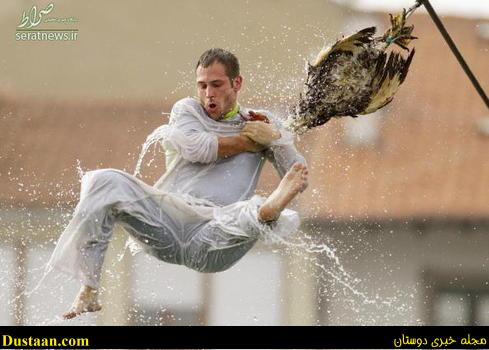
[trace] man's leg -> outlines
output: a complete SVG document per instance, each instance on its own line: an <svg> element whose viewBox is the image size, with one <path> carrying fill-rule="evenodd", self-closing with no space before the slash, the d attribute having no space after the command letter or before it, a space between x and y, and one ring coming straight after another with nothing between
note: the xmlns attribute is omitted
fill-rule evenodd
<svg viewBox="0 0 489 350"><path fill-rule="evenodd" d="M160 217L165 223L158 226L152 226L126 213L121 213L115 216L115 222L122 226L130 235L143 245L144 251L154 256L158 259L170 263L177 264L181 264L181 248L178 240L174 238L170 225L171 221L170 219L165 220L166 214L162 211ZM98 289L86 285L82 285L69 311L63 314L63 319L70 319L86 312L95 312L101 310L102 307L98 299ZM150 198L144 200L146 206L157 207L159 206Z"/></svg>
<svg viewBox="0 0 489 350"><path fill-rule="evenodd" d="M305 165L299 163L295 163L282 179L279 185L258 210L258 219L263 222L268 222L277 220L279 218L280 214L296 195L305 190L307 186L307 181L308 171Z"/></svg>
<svg viewBox="0 0 489 350"><path fill-rule="evenodd" d="M268 197L255 214L251 215L253 205L249 206L243 202L223 208L223 212L232 213L219 218L215 217L209 224L212 230L203 230L202 234L197 234L191 241L187 250L189 254L183 263L189 267L200 271L215 272L228 268L241 258L252 246L258 237L259 231L267 226L260 223L278 220L284 209L297 194L304 190L307 185L307 169L304 165L297 163L286 174L275 191ZM98 299L97 289L95 285L84 284L75 300L71 309L64 314L64 318L72 318L84 312L90 312L100 310ZM102 236L103 249L97 249L94 262L89 258L90 265L89 272L90 277L96 276L96 281L100 277L98 272L94 274L94 270L100 270L104 252L111 234L111 227L110 232ZM149 214L152 210L157 210L160 215L149 215L149 217L161 216L160 205L145 206L145 210L139 210L139 213ZM172 207L168 207L168 222L172 221L171 217L178 217L179 213L175 212L176 216L170 214ZM137 239L144 241L153 238L147 234L143 234ZM168 248L172 235L168 235L168 242L163 242L161 248ZM88 239L84 239L90 249L94 242ZM209 259L208 251L211 246L211 255L215 255L215 259ZM123 222L135 228L127 217ZM132 190L140 191L139 186L131 186ZM103 181L107 182L106 176L111 174L105 173ZM133 235L140 230L129 231ZM117 179L121 179L120 174L115 174ZM105 198L104 192L99 194ZM142 204L147 201L138 201ZM108 187L113 192L114 188Z"/></svg>
<svg viewBox="0 0 489 350"><path fill-rule="evenodd" d="M263 198L256 196L249 200L235 203L215 210L213 219L199 227L196 233L190 241L186 248L184 263L187 267L203 272L218 272L226 270L239 261L254 245L259 238L271 233L280 235L294 232L300 224L297 213L285 209L292 199L307 186L307 170L304 165L297 163L288 171L277 188L268 199L263 200ZM268 222L274 222L270 226Z"/></svg>
<svg viewBox="0 0 489 350"><path fill-rule="evenodd" d="M69 311L63 314L63 319L70 319L75 317L85 312L95 312L101 310L102 307L98 299L98 290L83 284L72 306Z"/></svg>
<svg viewBox="0 0 489 350"><path fill-rule="evenodd" d="M153 189L126 173L109 169L105 169L88 173L83 177L81 196L73 217L60 238L48 266L69 274L82 282L82 287L74 301L70 310L62 316L67 319L74 317L84 312L91 312L101 310L97 290L99 285L105 253L111 238L114 224L123 221L120 214L134 215L161 229L157 232L139 234L137 230L130 231L131 235L144 244L152 245L170 250L178 244L174 238L171 229L173 220L163 220L167 217L161 213L168 210L168 217L176 216L175 210L168 205L161 207L163 200L157 201L151 196Z"/></svg>

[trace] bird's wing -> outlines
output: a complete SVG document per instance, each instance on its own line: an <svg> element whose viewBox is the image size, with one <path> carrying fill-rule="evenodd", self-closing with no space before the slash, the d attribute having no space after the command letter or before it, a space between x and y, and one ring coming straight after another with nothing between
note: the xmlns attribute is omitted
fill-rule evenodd
<svg viewBox="0 0 489 350"><path fill-rule="evenodd" d="M367 107L361 114L369 114L383 107L391 102L400 85L404 82L410 65L415 52L414 48L406 60L399 53L390 53L387 63L384 66L386 54L385 54L380 58L376 69L377 73L372 83L376 90L376 94L373 94Z"/></svg>
<svg viewBox="0 0 489 350"><path fill-rule="evenodd" d="M322 49L317 56L312 65L312 66L316 67L322 64L329 56L331 54L337 51L348 51L353 52L359 49L362 45L367 44L371 42L376 31L376 27L369 27L361 30L353 34L338 41L330 47Z"/></svg>

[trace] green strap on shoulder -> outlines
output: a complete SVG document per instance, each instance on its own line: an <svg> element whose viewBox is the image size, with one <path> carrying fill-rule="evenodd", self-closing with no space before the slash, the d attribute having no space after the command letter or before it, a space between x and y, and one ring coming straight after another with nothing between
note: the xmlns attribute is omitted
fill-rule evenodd
<svg viewBox="0 0 489 350"><path fill-rule="evenodd" d="M238 103L237 102L233 109L224 115L221 120L226 120L232 118L237 114L239 113L240 107Z"/></svg>

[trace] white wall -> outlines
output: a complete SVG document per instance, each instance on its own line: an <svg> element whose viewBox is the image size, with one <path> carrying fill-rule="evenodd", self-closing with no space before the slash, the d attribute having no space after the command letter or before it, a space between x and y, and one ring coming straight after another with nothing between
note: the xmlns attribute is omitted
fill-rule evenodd
<svg viewBox="0 0 489 350"><path fill-rule="evenodd" d="M15 319L13 314L14 310L13 300L14 294L14 287L15 269L16 265L14 252L12 248L8 246L0 246L0 299L2 302L2 307L0 307L0 326L15 325Z"/></svg>
<svg viewBox="0 0 489 350"><path fill-rule="evenodd" d="M283 285L282 274L283 264L279 256L269 251L255 248L229 270L212 275L212 287L209 308L209 325L280 325L282 321L281 311L284 306L283 297Z"/></svg>
<svg viewBox="0 0 489 350"><path fill-rule="evenodd" d="M148 303L153 303L158 305L176 307L193 307L202 303L203 275L186 267L162 262L147 254L142 253L135 256L132 271L132 276L131 280L133 293L133 299L135 302Z"/></svg>
<svg viewBox="0 0 489 350"><path fill-rule="evenodd" d="M41 285L31 295L26 298L26 325L61 325L65 326L78 325L95 325L101 313L88 313L71 320L63 320L60 315L69 310L76 295L80 288L80 283L65 276L58 273L54 273L49 275ZM43 266L48 260L52 252L52 248L41 248L34 246L28 249L27 266L27 291L32 291L37 285L43 275Z"/></svg>

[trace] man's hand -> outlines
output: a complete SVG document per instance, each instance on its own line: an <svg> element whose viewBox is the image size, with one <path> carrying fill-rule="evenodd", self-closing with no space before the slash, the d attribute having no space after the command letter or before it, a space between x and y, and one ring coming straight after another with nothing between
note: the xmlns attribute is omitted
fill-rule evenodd
<svg viewBox="0 0 489 350"><path fill-rule="evenodd" d="M264 114L252 111L248 111L248 116L244 116L247 121L262 121L269 124L270 123L269 118L265 115Z"/></svg>
<svg viewBox="0 0 489 350"><path fill-rule="evenodd" d="M281 135L277 128L273 125L265 122L259 121L251 121L246 123L244 127L241 131L240 135L247 137L253 141L261 145L267 146L273 141L279 139Z"/></svg>

